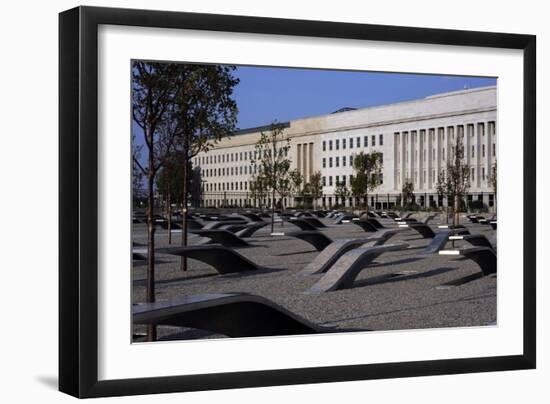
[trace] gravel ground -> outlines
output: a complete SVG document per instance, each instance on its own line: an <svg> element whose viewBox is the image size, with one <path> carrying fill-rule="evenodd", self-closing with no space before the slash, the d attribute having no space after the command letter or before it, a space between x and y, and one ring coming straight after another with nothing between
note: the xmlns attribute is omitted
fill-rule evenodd
<svg viewBox="0 0 550 404"><path fill-rule="evenodd" d="M247 275L235 274L220 275L208 265L189 258L189 270L183 273L179 268L179 257L157 253L156 278L156 296L158 301L181 296L210 293L246 292L265 297L306 319L320 325L328 325L343 329L372 330L395 330L427 328L480 326L496 323L496 275L470 280L481 271L473 261L451 256L432 255L428 257L421 257L418 252L432 240L421 238L417 232L410 230L392 237L388 243L406 242L410 249L383 254L359 274L352 288L314 295L304 293L323 275L301 276L296 274L319 253L309 244L294 238L283 236L271 237L268 225L248 239L255 247L237 249L240 253L257 263L276 270L258 271ZM365 233L359 226L349 223L320 230L333 239L371 236L376 233ZM133 274L133 303L143 302L145 298L145 264L134 261ZM198 331L159 327L159 336L188 339L222 337ZM145 225L134 225L134 242L146 244ZM466 224L471 233L494 234L489 225ZM168 247L166 230L156 232L156 248ZM293 231L298 229L294 226L285 222L283 229L277 223L275 231ZM178 245L182 233L173 233L174 246ZM397 227L391 219L381 219L383 225ZM143 327L135 326L134 332L137 336L143 332ZM328 226L334 222L330 219L321 219ZM435 220L429 223L435 229L439 221ZM192 236L190 244L196 243L198 239ZM180 332L177 336L169 337L176 331ZM455 242L455 246L461 246L463 242Z"/></svg>

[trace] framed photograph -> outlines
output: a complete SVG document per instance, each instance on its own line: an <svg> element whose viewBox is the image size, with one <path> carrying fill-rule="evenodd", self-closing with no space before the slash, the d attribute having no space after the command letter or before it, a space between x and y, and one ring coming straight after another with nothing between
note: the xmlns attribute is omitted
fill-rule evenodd
<svg viewBox="0 0 550 404"><path fill-rule="evenodd" d="M59 389L81 398L525 369L536 367L536 219L535 215L536 37L527 35L143 10L80 7L60 13L60 121Z"/></svg>

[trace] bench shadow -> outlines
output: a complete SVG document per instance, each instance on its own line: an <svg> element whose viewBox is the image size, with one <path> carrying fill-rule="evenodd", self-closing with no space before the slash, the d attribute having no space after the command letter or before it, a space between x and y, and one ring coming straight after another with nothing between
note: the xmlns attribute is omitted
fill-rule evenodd
<svg viewBox="0 0 550 404"><path fill-rule="evenodd" d="M314 249L314 250L299 251L297 252L285 253L273 255L273 256L277 256L281 257L284 256L289 256L293 255L309 253L313 252L317 252L318 251Z"/></svg>
<svg viewBox="0 0 550 404"><path fill-rule="evenodd" d="M419 279L430 277L438 275L459 269L455 267L442 267L420 273L413 274L409 275L405 275L397 273L393 273L381 275L361 280L356 280L352 286L352 288L360 287L383 284L406 281L410 280Z"/></svg>

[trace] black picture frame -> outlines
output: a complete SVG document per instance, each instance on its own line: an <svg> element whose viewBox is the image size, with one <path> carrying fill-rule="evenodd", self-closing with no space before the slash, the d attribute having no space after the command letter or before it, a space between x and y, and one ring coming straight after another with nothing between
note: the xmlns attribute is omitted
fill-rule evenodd
<svg viewBox="0 0 550 404"><path fill-rule="evenodd" d="M283 19L157 11L84 7L79 7L61 13L59 17L59 214L59 390L80 398L283 385L495 371L535 368L536 362L536 154L536 37L532 35L480 32ZM524 204L523 219L523 355L490 357L289 369L99 381L97 376L98 366L98 146L97 138L98 124L98 28L99 24L217 31L415 43L518 49L523 51L524 64L523 117L523 146Z"/></svg>

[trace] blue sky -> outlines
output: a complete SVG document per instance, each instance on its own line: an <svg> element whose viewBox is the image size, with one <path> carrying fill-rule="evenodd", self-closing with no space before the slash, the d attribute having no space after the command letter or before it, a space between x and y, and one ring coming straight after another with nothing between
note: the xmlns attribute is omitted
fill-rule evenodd
<svg viewBox="0 0 550 404"><path fill-rule="evenodd" d="M239 85L235 88L234 95L239 108L238 127L242 129L270 124L273 120L282 121L329 113L344 107L361 108L421 98L443 92L486 86L496 84L496 79L475 77L364 72L283 68L249 67L238 67L234 74L241 79Z"/></svg>
<svg viewBox="0 0 550 404"><path fill-rule="evenodd" d="M412 74L344 71L289 68L238 66L234 73L240 79L240 83L234 88L234 96L239 110L237 127L241 129L267 125L276 120L280 122L330 113L344 107L360 108L417 99L438 93L497 84L495 78ZM133 123L137 144L144 144L143 133L137 125ZM145 149L140 158L146 159Z"/></svg>

